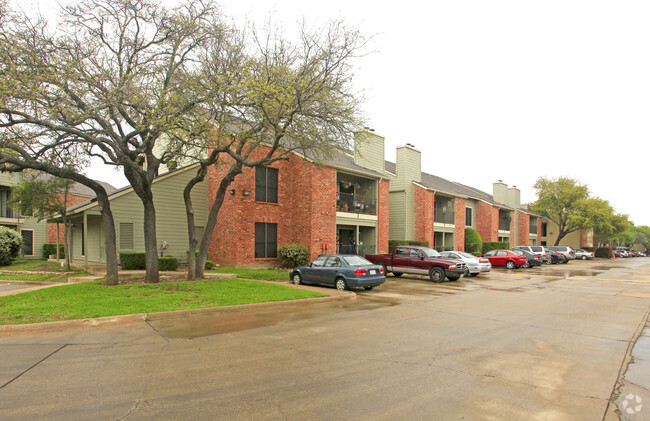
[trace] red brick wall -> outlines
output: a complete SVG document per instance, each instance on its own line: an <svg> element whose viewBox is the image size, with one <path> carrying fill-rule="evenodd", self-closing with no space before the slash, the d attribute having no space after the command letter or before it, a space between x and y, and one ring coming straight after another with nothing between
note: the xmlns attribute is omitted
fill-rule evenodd
<svg viewBox="0 0 650 421"><path fill-rule="evenodd" d="M466 207L465 209L466 201L464 198L455 198L455 233L454 237L455 243L455 250L464 251L465 233L465 219Z"/></svg>
<svg viewBox="0 0 650 421"><path fill-rule="evenodd" d="M479 201L477 206L476 225L476 229L480 236L483 242L494 242L498 241L498 219L499 217L498 208L490 205L484 202Z"/></svg>
<svg viewBox="0 0 650 421"><path fill-rule="evenodd" d="M314 165L293 154L287 160L279 161L269 166L278 169L278 203L255 202L255 168L245 168L229 188L236 191L235 195L227 194L221 209L209 249L209 258L221 264L246 265L256 264L265 265L275 265L280 263L280 259L256 259L254 252L255 222L275 223L278 227L278 246L294 243L304 244L309 248L311 259L323 253L336 253L336 208L337 172L333 168ZM388 246L389 202L389 187L388 180L384 180L379 183L378 211L378 253L386 253ZM208 206L212 205L220 181L227 170L225 166L219 170L210 169L208 181ZM243 189L252 191L249 196L242 196ZM256 152L252 159L262 155L262 150Z"/></svg>
<svg viewBox="0 0 650 421"><path fill-rule="evenodd" d="M68 208L82 203L88 201L92 197L68 194L67 201L67 206ZM53 223L48 223L48 243L56 243L57 239L57 224ZM58 224L59 232L59 241L63 244L64 236L64 229L63 224Z"/></svg>
<svg viewBox="0 0 650 421"><path fill-rule="evenodd" d="M530 215L519 211L518 216L519 222L518 220L519 237L516 241L516 244L513 244L513 246L520 245L525 245L529 244L530 224Z"/></svg>
<svg viewBox="0 0 650 421"><path fill-rule="evenodd" d="M415 241L427 241L430 247L434 247L434 221L435 199L434 192L423 188L416 185L414 188L414 209L415 213L414 217Z"/></svg>
<svg viewBox="0 0 650 421"><path fill-rule="evenodd" d="M379 182L378 201L378 238L377 253L382 254L389 253L388 247L389 237L389 180L382 180Z"/></svg>

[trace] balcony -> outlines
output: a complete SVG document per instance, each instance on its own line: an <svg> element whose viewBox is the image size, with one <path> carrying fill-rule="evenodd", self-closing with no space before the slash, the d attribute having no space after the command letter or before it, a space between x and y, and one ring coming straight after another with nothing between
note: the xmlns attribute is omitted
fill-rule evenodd
<svg viewBox="0 0 650 421"><path fill-rule="evenodd" d="M375 215L377 210L377 201L375 197L346 193L340 193L337 202L337 211L342 212Z"/></svg>
<svg viewBox="0 0 650 421"><path fill-rule="evenodd" d="M377 212L377 181L375 180L344 173L337 173L337 200L336 204L338 212L344 212L360 214L375 215Z"/></svg>
<svg viewBox="0 0 650 421"><path fill-rule="evenodd" d="M446 224L455 225L455 202L454 198L437 195L435 200L434 221L436 223L442 224Z"/></svg>
<svg viewBox="0 0 650 421"><path fill-rule="evenodd" d="M511 215L511 211L499 210L499 230L502 231L510 231Z"/></svg>

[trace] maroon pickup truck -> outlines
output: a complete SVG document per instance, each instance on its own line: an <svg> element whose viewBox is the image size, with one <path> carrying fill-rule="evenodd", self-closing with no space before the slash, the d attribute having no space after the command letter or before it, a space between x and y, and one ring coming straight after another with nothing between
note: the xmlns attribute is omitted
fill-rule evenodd
<svg viewBox="0 0 650 421"><path fill-rule="evenodd" d="M393 254L379 255L366 255L365 258L375 264L384 266L386 273L391 272L398 277L405 273L423 275L428 275L433 282L443 282L446 276L450 281L455 281L464 276L467 272L466 264L460 260L443 258L436 250L427 247L413 246L398 246L393 249Z"/></svg>

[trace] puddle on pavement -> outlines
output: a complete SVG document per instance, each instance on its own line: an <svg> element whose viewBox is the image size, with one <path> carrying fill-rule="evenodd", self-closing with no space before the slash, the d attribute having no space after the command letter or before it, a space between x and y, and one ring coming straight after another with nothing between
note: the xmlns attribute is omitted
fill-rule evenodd
<svg viewBox="0 0 650 421"><path fill-rule="evenodd" d="M221 312L198 314L194 314L190 317L168 318L159 320L153 319L147 322L162 335L168 338L195 338L275 325L283 323L317 318L332 315L343 312L370 310L397 305L400 301L394 298L377 296L368 298L369 293L359 293L356 300L336 301L317 303L310 302L290 303L277 306L254 308L232 309Z"/></svg>
<svg viewBox="0 0 650 421"><path fill-rule="evenodd" d="M410 279L402 281L389 278L385 284L372 291L355 290L358 297L354 300L319 302L286 303L276 306L250 308L232 309L211 313L197 314L175 318L151 319L147 322L162 335L168 338L195 338L275 325L284 323L329 316L344 312L373 310L397 305L403 303L434 299L440 297L480 288L478 284L463 281L436 283L425 280Z"/></svg>

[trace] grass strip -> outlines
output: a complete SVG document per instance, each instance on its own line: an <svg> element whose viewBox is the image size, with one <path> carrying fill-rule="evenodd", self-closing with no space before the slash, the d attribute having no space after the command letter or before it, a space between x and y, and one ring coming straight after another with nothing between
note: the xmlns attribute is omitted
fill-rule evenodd
<svg viewBox="0 0 650 421"><path fill-rule="evenodd" d="M0 298L0 324L21 324L90 318L109 316L204 308L320 297L328 295L284 286L238 279L221 279L187 282L176 282L152 284L128 284L109 287L101 284L101 280L33 291Z"/></svg>
<svg viewBox="0 0 650 421"><path fill-rule="evenodd" d="M207 273L229 273L236 274L238 278L270 281L277 282L285 282L289 280L289 269L250 269L227 267L223 267L204 271Z"/></svg>

